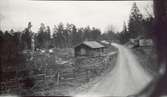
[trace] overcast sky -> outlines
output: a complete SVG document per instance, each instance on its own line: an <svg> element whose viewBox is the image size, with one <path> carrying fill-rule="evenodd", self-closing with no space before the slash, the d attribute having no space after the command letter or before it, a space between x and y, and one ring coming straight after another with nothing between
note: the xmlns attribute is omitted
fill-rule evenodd
<svg viewBox="0 0 167 97"><path fill-rule="evenodd" d="M61 22L66 23L72 23L79 27L84 27L88 25L92 26L90 27L95 27L100 29L104 32L111 25L113 26L116 31L121 31L122 27L124 21L127 22L133 2L134 1L40 1L20 0L0 0L0 10L1 22L0 20L1 25L1 29L6 30L11 29L18 30L22 30L26 27L28 22L31 21L33 26L32 29L34 32L38 31L39 26L42 21L45 25L49 25L52 29L54 24L57 24ZM141 11L144 12L143 10L148 7L152 4L152 1L136 1L137 4Z"/></svg>

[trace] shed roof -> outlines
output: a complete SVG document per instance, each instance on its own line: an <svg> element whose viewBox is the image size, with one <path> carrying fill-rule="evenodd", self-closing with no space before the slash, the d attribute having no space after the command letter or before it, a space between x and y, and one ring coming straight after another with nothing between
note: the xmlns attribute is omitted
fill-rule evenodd
<svg viewBox="0 0 167 97"><path fill-rule="evenodd" d="M82 44L86 45L91 48L101 48L105 47L101 44L95 41L84 41L84 42L76 46L76 47Z"/></svg>

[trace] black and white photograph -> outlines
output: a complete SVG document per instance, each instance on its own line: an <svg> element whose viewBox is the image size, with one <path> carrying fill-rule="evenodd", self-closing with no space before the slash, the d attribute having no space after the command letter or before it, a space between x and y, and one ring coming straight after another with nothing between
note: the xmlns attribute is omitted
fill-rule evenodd
<svg viewBox="0 0 167 97"><path fill-rule="evenodd" d="M167 97L167 17L167 0L101 0L53 0L1 0L0 3L0 97L11 97L34 96L57 96L80 97L150 97Z"/></svg>

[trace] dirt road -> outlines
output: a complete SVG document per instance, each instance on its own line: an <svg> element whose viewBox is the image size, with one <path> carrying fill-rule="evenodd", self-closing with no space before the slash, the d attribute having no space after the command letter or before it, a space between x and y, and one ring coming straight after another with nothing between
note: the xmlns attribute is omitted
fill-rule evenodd
<svg viewBox="0 0 167 97"><path fill-rule="evenodd" d="M144 88L153 80L153 76L146 71L140 64L136 58L136 57L132 52L131 50L123 46L118 44L112 43L112 45L118 48L118 56L116 64L112 71L104 76L103 76L93 85L88 89L75 94L72 96L79 97L91 97L114 96L125 97L130 95L134 95L140 91Z"/></svg>

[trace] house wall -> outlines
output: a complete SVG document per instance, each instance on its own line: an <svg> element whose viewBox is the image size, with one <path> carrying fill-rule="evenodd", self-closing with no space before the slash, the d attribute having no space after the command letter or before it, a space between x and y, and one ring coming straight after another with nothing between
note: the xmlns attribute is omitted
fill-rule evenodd
<svg viewBox="0 0 167 97"><path fill-rule="evenodd" d="M75 56L85 56L89 55L90 48L88 48L88 47L84 45L81 45L75 48Z"/></svg>
<svg viewBox="0 0 167 97"><path fill-rule="evenodd" d="M103 49L101 48L97 48L99 49L92 49L90 53L91 53L91 56L101 56L103 51Z"/></svg>
<svg viewBox="0 0 167 97"><path fill-rule="evenodd" d="M104 48L99 48L93 49L88 47L84 45L81 45L75 48L75 56L101 56L104 50L102 49Z"/></svg>
<svg viewBox="0 0 167 97"><path fill-rule="evenodd" d="M153 46L153 41L150 39L140 39L139 41L139 45L142 46Z"/></svg>

